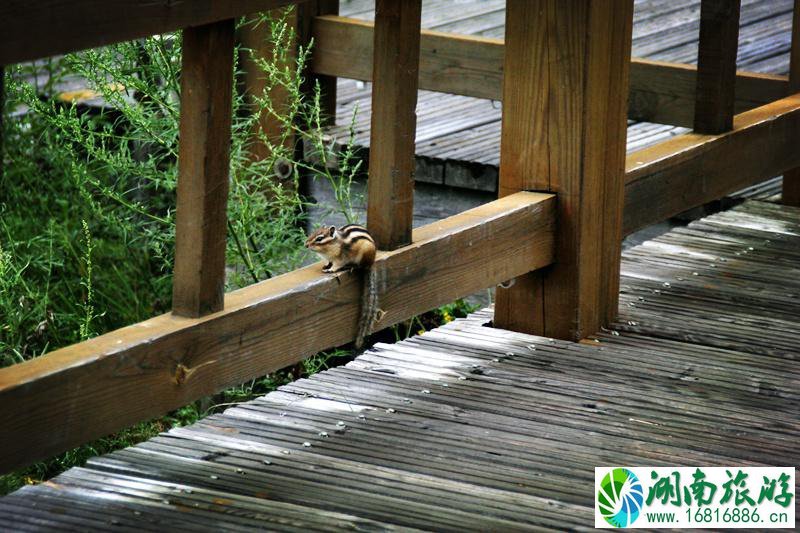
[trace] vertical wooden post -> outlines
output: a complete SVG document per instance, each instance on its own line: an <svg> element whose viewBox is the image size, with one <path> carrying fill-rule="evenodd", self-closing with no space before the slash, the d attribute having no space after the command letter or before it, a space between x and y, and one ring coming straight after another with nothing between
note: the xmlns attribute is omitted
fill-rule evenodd
<svg viewBox="0 0 800 533"><path fill-rule="evenodd" d="M789 92L792 93L800 92L800 0L795 0L793 16L789 80ZM800 207L800 168L794 168L784 173L783 180L782 203L786 205Z"/></svg>
<svg viewBox="0 0 800 533"><path fill-rule="evenodd" d="M226 212L229 183L229 172L235 20L224 21L185 29L183 33L183 50L181 80L181 102L179 168L177 195L175 266L173 286L173 313L194 317L218 311L223 307L225 273L226 232Z"/></svg>
<svg viewBox="0 0 800 533"><path fill-rule="evenodd" d="M368 227L380 249L395 249L411 242L415 160L416 105L417 99L420 39L421 0L377 0L374 35L374 55L368 193Z"/></svg>
<svg viewBox="0 0 800 533"><path fill-rule="evenodd" d="M732 129L734 112L736 73L740 10L740 0L702 0L700 28L695 110L694 117L694 130L699 133L718 134Z"/></svg>
<svg viewBox="0 0 800 533"><path fill-rule="evenodd" d="M627 103L633 9L632 0L507 0L501 148L500 195L505 195L522 190L552 191L558 194L558 229L555 264L541 272L518 278L510 289L498 289L494 323L499 327L573 340L592 334L617 314L623 197Z"/></svg>

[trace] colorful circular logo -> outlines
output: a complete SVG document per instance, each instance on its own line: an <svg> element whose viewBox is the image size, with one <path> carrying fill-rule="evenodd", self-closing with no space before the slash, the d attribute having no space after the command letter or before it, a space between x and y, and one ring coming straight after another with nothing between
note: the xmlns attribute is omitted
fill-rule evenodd
<svg viewBox="0 0 800 533"><path fill-rule="evenodd" d="M623 468L617 468L612 470L602 478L597 495L597 505L601 514L608 523L615 527L628 527L637 519L641 511L644 498L643 489L638 477L630 470Z"/></svg>

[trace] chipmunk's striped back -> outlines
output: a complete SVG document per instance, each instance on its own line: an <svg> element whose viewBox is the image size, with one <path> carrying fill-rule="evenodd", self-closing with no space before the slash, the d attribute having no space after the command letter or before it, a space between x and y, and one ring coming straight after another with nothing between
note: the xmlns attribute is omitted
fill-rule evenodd
<svg viewBox="0 0 800 533"><path fill-rule="evenodd" d="M312 233L306 241L306 247L315 252L328 262L323 268L323 272L335 273L343 270L358 269L363 270L363 282L361 311L355 343L356 350L361 348L365 338L374 326L376 317L379 313L378 305L376 271L372 267L375 260L376 248L374 240L365 227L357 224L348 224L337 229L333 226L325 226Z"/></svg>

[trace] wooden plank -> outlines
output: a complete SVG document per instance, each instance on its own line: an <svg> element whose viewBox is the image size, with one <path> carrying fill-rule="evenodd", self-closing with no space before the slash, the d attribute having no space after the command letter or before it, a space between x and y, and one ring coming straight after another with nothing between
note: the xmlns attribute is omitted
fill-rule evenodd
<svg viewBox="0 0 800 533"><path fill-rule="evenodd" d="M0 20L4 21L4 29L0 36L0 64L11 64L148 36L238 17L250 13L269 10L294 3L299 0L231 0L223 2L212 0L194 0L190 2L177 2L169 0L159 0L144 2L140 0L78 0L67 2L60 0L43 0L32 3L26 0L6 0L0 4Z"/></svg>
<svg viewBox="0 0 800 533"><path fill-rule="evenodd" d="M367 225L379 249L394 249L411 242L412 231L415 160L416 108L418 83L421 0L398 1L394 0L377 0L374 43L372 103L367 214Z"/></svg>
<svg viewBox="0 0 800 533"><path fill-rule="evenodd" d="M224 295L231 124L235 20L230 20L184 29L181 80L181 102L179 164L177 195L175 264L173 282L173 313L193 318L222 309Z"/></svg>
<svg viewBox="0 0 800 533"><path fill-rule="evenodd" d="M696 106L695 111L694 130L699 133L718 134L733 128L734 103L740 10L740 0L702 0L701 7Z"/></svg>
<svg viewBox="0 0 800 533"><path fill-rule="evenodd" d="M507 5L505 75L499 194L504 195L520 190L545 190L558 193L559 230L555 264L542 274L540 286L536 273L509 289L497 289L495 325L575 341L598 330L616 314L624 175L626 122L625 118L633 7L631 2L608 3L589 0L575 0L570 2L510 0Z"/></svg>
<svg viewBox="0 0 800 533"><path fill-rule="evenodd" d="M420 89L498 100L502 100L502 84L503 40L476 36L456 35L428 30L421 30L419 85ZM632 58L630 69L630 91L628 113L629 119L689 127L693 127L697 79L697 68L692 65ZM324 16L314 19L312 31L316 47L310 67L316 73L372 81L373 26L371 22L343 17ZM735 112L742 112L787 96L787 77L741 71L736 74L736 89Z"/></svg>
<svg viewBox="0 0 800 533"><path fill-rule="evenodd" d="M789 82L789 92L796 93L800 91L800 0L795 0L792 23ZM783 176L781 200L783 204L800 207L800 168L793 168L786 171Z"/></svg>
<svg viewBox="0 0 800 533"><path fill-rule="evenodd" d="M85 524L124 531L178 529L248 530L259 524L280 531L353 528L479 530L578 529L590 519L594 503L589 492L573 490L577 471L588 479L597 462L645 464L791 464L800 452L797 351L791 331L800 305L774 306L773 295L800 287L798 277L769 263L790 264L798 255L799 210L752 202L666 234L623 257L625 320L613 330L580 344L481 327L492 315L488 310L395 344L380 344L350 363L292 383L275 392L124 450L96 458L51 480L0 499L0 528L29 531L48 529L73 530ZM772 289L748 291L746 282L733 287L731 300L717 288L735 283L742 272L752 273ZM717 268L706 267L700 278L680 276L715 257ZM754 324L775 336L762 343Z"/></svg>
<svg viewBox="0 0 800 533"><path fill-rule="evenodd" d="M419 88L423 89L497 100L501 99L503 40L463 35L457 35L422 29L420 47ZM325 16L316 18L313 23L312 32L316 46L316 51L309 66L314 72L368 81L373 79L373 44L374 23L367 21L342 17Z"/></svg>
<svg viewBox="0 0 800 533"><path fill-rule="evenodd" d="M228 294L224 311L195 319L166 314L0 371L0 423L5 434L0 446L0 471L5 472L178 407L200 397L287 366L321 350L345 344L355 337L361 287L360 276L352 274L322 275L319 263ZM374 267L378 270L380 307L387 312L380 324L383 328L435 307L546 265L552 262L555 200L551 194L517 193L414 231L414 244L379 256Z"/></svg>
<svg viewBox="0 0 800 533"><path fill-rule="evenodd" d="M800 94L796 94L736 116L733 130L720 135L708 135L688 133L631 154L627 159L623 232L626 236L638 229L723 196L748 185L780 174L788 169L800 166L800 154L795 146L800 134Z"/></svg>

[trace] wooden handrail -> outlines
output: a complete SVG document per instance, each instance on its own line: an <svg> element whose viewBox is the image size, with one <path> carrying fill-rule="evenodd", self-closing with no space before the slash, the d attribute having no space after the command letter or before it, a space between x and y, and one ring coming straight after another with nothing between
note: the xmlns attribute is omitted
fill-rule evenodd
<svg viewBox="0 0 800 533"><path fill-rule="evenodd" d="M182 1L156 0L71 0L3 0L0 4L0 20L4 21L3 30L0 34L0 65L7 65L148 36L211 23L296 3L304 0L201 0Z"/></svg>
<svg viewBox="0 0 800 533"><path fill-rule="evenodd" d="M738 72L736 110L755 108L735 116L733 130L719 135L686 134L628 156L623 186L621 163L624 157L624 99L630 34L630 4L611 9L599 0L572 0L580 16L561 12L561 0L536 0L553 13L574 46L561 64L545 66L527 58L504 93L513 116L504 116L502 187L504 198L416 230L411 244L380 255L376 263L384 327L504 280L520 277L516 288L498 299L499 321L519 330L512 317L540 311L550 323L539 330L563 338L578 338L610 320L616 306L620 236L800 164L794 143L800 136L800 94L786 97L787 78ZM0 472L19 467L175 408L229 386L295 363L316 352L351 341L355 335L361 284L358 274L322 275L318 264L230 293L222 310L218 297L224 274L224 197L212 197L224 181L225 162L208 159L227 152L229 94L201 94L193 101L185 90L182 121L204 131L182 131L178 231L190 241L213 243L197 255L178 248L176 302L187 317L166 314L0 371ZM0 5L0 17L14 21L0 37L0 65L190 27L189 67L200 67L191 83L229 84L233 17L294 3L290 0L196 0L190 3L87 0L75 2L9 0ZM514 62L518 54L507 54L503 41L421 31L419 88L500 99L504 56ZM631 117L690 126L693 119L697 70L690 66L640 60L631 61ZM311 33L317 42L312 67L319 74L371 79L374 31L371 23L332 16L315 17ZM558 92L576 78L581 84L573 94L558 93L544 116L530 103L546 93L534 86L543 71L553 76L548 90ZM522 39L533 26L517 24L515 50L541 52L544 48ZM525 0L514 0L513 9L531 23L544 23ZM208 64L204 63L214 31L221 31L225 44ZM393 93L382 105L407 114L413 105ZM516 191L534 188L562 193L558 236L555 195ZM215 267L195 280L193 268L210 261ZM380 197L408 201L410 188L404 183L403 196L382 193ZM197 120L210 106L216 110L206 125ZM527 274L559 261L544 277ZM404 158L412 146L406 137L392 144L402 145ZM532 121L546 119L543 138ZM387 49L379 60L385 63L397 52ZM402 229L410 227L409 212L403 212ZM523 316L524 329L540 317ZM408 137L408 120L396 131ZM530 148L540 137L554 142ZM625 212L620 206L624 186Z"/></svg>
<svg viewBox="0 0 800 533"><path fill-rule="evenodd" d="M176 408L214 392L285 367L322 350L347 343L355 337L361 286L359 274L322 275L320 263L227 294L224 311L194 319L166 314L0 370L0 425L3 437L0 441L0 473L19 467ZM381 307L386 313L378 326L384 327L551 263L553 259L555 198L549 194L518 193L415 230L413 244L379 255L374 267L378 272Z"/></svg>
<svg viewBox="0 0 800 533"><path fill-rule="evenodd" d="M497 100L502 100L503 40L421 30L419 88L429 90ZM697 70L695 66L634 58L631 62L628 118L688 127L693 127ZM335 16L316 17L311 28L315 43L310 66L312 71L321 74L371 81L372 77L372 54L373 22ZM786 76L780 76L738 71L736 79L736 112L742 112L784 97L788 94Z"/></svg>
<svg viewBox="0 0 800 533"><path fill-rule="evenodd" d="M797 141L800 137L800 93L734 116L734 130L718 135L688 133L633 153L627 157L623 233L627 235L648 225L659 222L686 210L706 203L754 183L778 175L789 169L800 166L800 153L797 149Z"/></svg>

